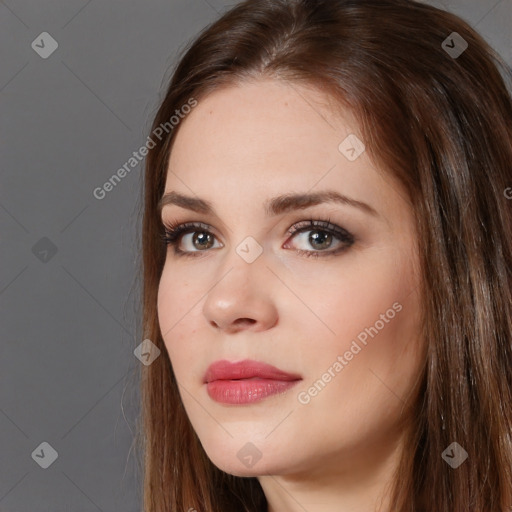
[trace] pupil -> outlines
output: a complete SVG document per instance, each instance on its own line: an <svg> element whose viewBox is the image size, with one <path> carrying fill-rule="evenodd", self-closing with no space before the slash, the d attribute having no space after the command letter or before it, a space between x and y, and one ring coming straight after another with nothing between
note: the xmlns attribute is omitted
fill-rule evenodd
<svg viewBox="0 0 512 512"><path fill-rule="evenodd" d="M323 232L317 231L313 231L311 236L310 237L310 241L314 246L314 244L319 242L320 239L320 243L321 245L323 241L323 245L319 248L324 248L324 246L329 246L330 244L331 239L332 235L329 233L324 232L322 236L322 234L319 234ZM325 244L326 241L330 243Z"/></svg>
<svg viewBox="0 0 512 512"><path fill-rule="evenodd" d="M203 244L207 242L210 235L203 232L198 232L194 237L194 243L199 240L199 244Z"/></svg>

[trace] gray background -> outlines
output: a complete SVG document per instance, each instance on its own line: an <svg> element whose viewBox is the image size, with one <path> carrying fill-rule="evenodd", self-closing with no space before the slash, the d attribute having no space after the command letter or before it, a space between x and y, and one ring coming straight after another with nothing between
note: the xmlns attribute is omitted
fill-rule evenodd
<svg viewBox="0 0 512 512"><path fill-rule="evenodd" d="M139 164L101 201L92 196L94 188L100 187L143 145L178 52L207 24L230 5L222 0L85 1L0 0L0 250L0 318L2 333L0 348L0 512L85 511L142 511L141 469L132 445L138 412L138 371L141 363L132 352L140 342L140 279L136 278L140 257L140 217L143 164ZM437 0L428 3L452 11L468 21L511 63L512 0ZM44 60L30 45L43 32L47 32L59 43L56 51ZM46 470L39 466L31 455L45 441L58 452L58 458Z"/></svg>

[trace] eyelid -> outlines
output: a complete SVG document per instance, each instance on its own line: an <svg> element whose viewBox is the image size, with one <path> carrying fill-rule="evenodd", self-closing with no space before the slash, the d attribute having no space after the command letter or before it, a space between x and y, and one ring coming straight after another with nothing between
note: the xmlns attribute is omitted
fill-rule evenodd
<svg viewBox="0 0 512 512"><path fill-rule="evenodd" d="M311 250L295 249L295 252L304 256L323 257L333 256L347 249L356 242L356 237L346 229L331 222L330 217L326 220L309 218L311 219L295 222L286 232L290 237L305 232L318 230L329 233L337 239L340 247L334 249L324 250ZM225 246L219 239L213 227L207 224L198 221L184 222L166 222L162 220L164 228L163 241L165 245L173 248L176 255L181 256L196 256L209 252L212 248L194 251L182 250L178 248L182 238L187 234L202 231L212 234L221 244L220 248ZM284 246L289 249L288 238Z"/></svg>
<svg viewBox="0 0 512 512"><path fill-rule="evenodd" d="M326 220L317 219L317 220L311 218L305 221L300 221L293 224L287 231L288 234L293 235L299 232L305 232L316 229L322 231L322 230L336 234L341 239L354 241L355 239L353 234L344 228L333 223L330 218Z"/></svg>
<svg viewBox="0 0 512 512"><path fill-rule="evenodd" d="M355 238L351 232L333 222L328 215L326 219L322 219L318 215L316 219L311 216L307 219L293 222L291 226L286 230L286 234L291 235L295 234L300 229L307 226L314 228L320 228L336 232L341 236L345 236ZM188 228L203 229L212 233L215 234L216 228L207 223L199 221L176 221L172 220L168 221L160 217L160 225L167 230L172 231L178 228Z"/></svg>

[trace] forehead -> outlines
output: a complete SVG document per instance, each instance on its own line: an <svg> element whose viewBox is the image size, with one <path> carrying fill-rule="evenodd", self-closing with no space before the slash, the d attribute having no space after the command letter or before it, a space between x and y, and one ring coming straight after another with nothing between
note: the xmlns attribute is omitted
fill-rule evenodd
<svg viewBox="0 0 512 512"><path fill-rule="evenodd" d="M339 116L333 116L326 105L331 99L321 92L272 80L264 80L223 88L208 95L181 121L170 157L171 164L183 166L190 170L195 169L195 164L200 162L204 166L222 168L240 167L276 170L283 163L297 163L297 171L331 162L339 157L338 145L348 134L359 129L353 120L347 121Z"/></svg>
<svg viewBox="0 0 512 512"><path fill-rule="evenodd" d="M340 149L340 144L355 133L361 138L359 125L350 111L341 109L330 96L317 89L273 80L262 80L223 88L208 95L182 120L170 156L166 187L166 191L173 190L208 198L215 202L219 197L225 202L242 197L247 201L287 192L306 192L314 189L334 188L347 195L363 198L368 202L379 202L389 186L364 152L351 162Z"/></svg>

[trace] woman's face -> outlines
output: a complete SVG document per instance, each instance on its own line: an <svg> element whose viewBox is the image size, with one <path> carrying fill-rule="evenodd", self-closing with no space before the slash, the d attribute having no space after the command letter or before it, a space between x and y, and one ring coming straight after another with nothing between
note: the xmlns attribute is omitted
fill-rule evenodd
<svg viewBox="0 0 512 512"><path fill-rule="evenodd" d="M398 446L405 406L419 375L423 356L419 339L419 266L412 212L395 180L379 172L351 136L360 130L348 111L337 115L327 95L313 89L271 80L262 80L220 90L203 99L181 123L170 159L165 190L209 203L211 211L191 211L183 201L169 201L162 209L163 223L202 223L176 239L178 254L169 245L158 293L158 313L161 330L188 417L210 459L219 469L241 476L336 472L349 469L353 472L389 458ZM246 373L206 373L210 365L219 360L234 362L252 360L272 365L289 375L257 373L255 364L245 364ZM287 200L295 195L328 194L348 197L342 201Z"/></svg>

